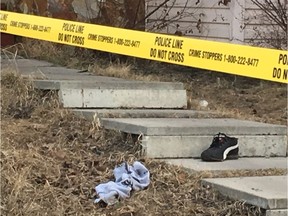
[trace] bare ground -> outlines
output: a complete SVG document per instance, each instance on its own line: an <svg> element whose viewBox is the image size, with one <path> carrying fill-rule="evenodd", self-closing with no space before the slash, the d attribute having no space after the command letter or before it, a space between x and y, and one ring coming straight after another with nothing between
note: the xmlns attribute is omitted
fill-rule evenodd
<svg viewBox="0 0 288 216"><path fill-rule="evenodd" d="M74 115L60 106L53 92L37 92L30 83L10 72L5 73L1 71L1 198L1 215L132 215L259 215L263 215L263 210L240 202L227 199L211 189L201 187L200 180L205 177L280 175L288 171L275 169L267 170L213 173L205 172L189 173L182 168L173 166L154 160L141 157L138 151L138 146L123 139L122 135L116 132L107 131L99 127L96 121L91 122ZM229 116L241 119L250 119L272 123L287 124L287 86L280 84L238 77L217 73L169 65L143 62L131 65L126 63L124 66L129 67L119 74L119 65L123 69L123 64L99 64L98 60L98 72L105 73L109 72L111 76L118 76L133 79L144 79L166 81L179 81L184 82L190 98L189 103L189 109L202 109L198 104L201 99L207 100L209 104L207 109L215 110ZM132 194L131 198L106 208L93 203L95 196L94 186L113 179L112 171L114 167L124 161L132 162L136 160L142 161L151 172L151 183L147 190L136 192ZM92 64L90 70L95 72L95 62L89 61L82 63L80 58L71 67L85 68L88 64ZM72 63L71 56L66 62Z"/></svg>

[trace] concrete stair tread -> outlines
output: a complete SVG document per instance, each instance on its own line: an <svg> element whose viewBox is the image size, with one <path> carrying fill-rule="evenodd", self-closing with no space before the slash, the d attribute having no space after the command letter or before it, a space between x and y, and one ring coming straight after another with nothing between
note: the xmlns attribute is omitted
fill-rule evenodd
<svg viewBox="0 0 288 216"><path fill-rule="evenodd" d="M285 135L287 130L287 126L269 124L265 123L244 120L240 120L229 118L215 118L217 119L209 118L191 118L187 119L183 118L139 118L141 119L122 118L112 119L108 118L104 118L100 120L102 124L105 128L114 129L129 133L136 134L142 133L146 135L213 135L219 132L223 132L232 135L261 135L266 134L275 135Z"/></svg>
<svg viewBox="0 0 288 216"><path fill-rule="evenodd" d="M288 209L275 209L271 210L266 210L266 214L264 215L269 216L287 216L288 214Z"/></svg>
<svg viewBox="0 0 288 216"><path fill-rule="evenodd" d="M1 68L9 67L12 68L19 69L19 72L24 76L31 76L37 79L37 87L41 88L42 81L44 83L45 89L47 89L48 83L52 83L55 87L55 83L59 82L63 88L97 88L103 86L107 89L111 84L113 88L117 87L120 88L129 88L133 89L142 88L169 89L179 89L183 90L184 88L183 84L178 82L166 82L150 81L128 80L120 78L101 76L94 75L88 72L81 72L80 70L67 68L53 65L53 64L48 62L32 59L19 59L13 60L5 59L1 59ZM105 85L106 82L108 85Z"/></svg>
<svg viewBox="0 0 288 216"><path fill-rule="evenodd" d="M18 59L10 61L1 59L1 68L13 68L23 76L34 79L35 87L39 89L52 90L58 90L60 102L65 108L172 108L183 108L187 107L187 96L183 83L143 81L131 80L127 80L119 78L99 76L94 75L88 72L56 66L48 62L26 59Z"/></svg>
<svg viewBox="0 0 288 216"><path fill-rule="evenodd" d="M36 80L34 81L36 88L43 89L55 89L55 84L57 87L57 89L127 89L131 90L138 89L143 89L166 90L185 90L182 83L158 82L154 82L136 81L126 80L118 78L85 74L75 76L58 74L59 79ZM72 79L75 78L75 80Z"/></svg>
<svg viewBox="0 0 288 216"><path fill-rule="evenodd" d="M287 175L282 176L265 176L249 177L227 178L217 178L203 179L202 184L206 186L208 185L214 188L224 195L236 200L244 200L248 203L265 209L287 209Z"/></svg>
<svg viewBox="0 0 288 216"><path fill-rule="evenodd" d="M61 67L53 66L43 66L35 67L31 66L33 67L20 67L19 70L22 76L26 77L30 77L35 79L39 81L37 85L41 88L41 83L40 81L44 81L48 82L50 79L52 83L53 82L65 83L70 81L74 83L87 82L103 81L107 82L116 81L121 81L121 82L125 81L124 79L112 77L97 76L92 74L88 72L81 72L80 70Z"/></svg>
<svg viewBox="0 0 288 216"><path fill-rule="evenodd" d="M213 136L219 132L222 132L228 135L237 137L239 146L239 157L257 157L286 156L287 152L287 143L286 126L269 124L257 122L223 118L137 118L101 118L100 122L103 127L107 129L112 129L131 134L142 135L141 145L142 147L142 153L148 157L155 158L199 158L202 152L210 146Z"/></svg>
<svg viewBox="0 0 288 216"><path fill-rule="evenodd" d="M73 113L79 114L90 120L94 118L94 114L95 115L100 118L196 118L200 117L202 118L206 118L217 117L220 115L217 113L212 111L190 110L178 109L180 110L170 109L73 109Z"/></svg>
<svg viewBox="0 0 288 216"><path fill-rule="evenodd" d="M1 68L8 67L13 67L17 66L20 68L34 68L35 70L35 67L47 67L52 66L55 64L46 61L33 59L29 59L19 58L13 59L1 58Z"/></svg>
<svg viewBox="0 0 288 216"><path fill-rule="evenodd" d="M42 83L58 83L63 88L71 88L75 89L80 88L118 88L123 89L128 88L132 90L135 89L143 89L147 88L160 89L170 89L177 90L175 89L183 90L184 88L183 84L178 82L163 82L151 81L128 80L120 78L111 77L105 76L100 76L85 72L86 73L80 73L79 70L63 68L61 67L41 67L38 72L42 73L45 79L43 80L37 80L37 85L40 89Z"/></svg>
<svg viewBox="0 0 288 216"><path fill-rule="evenodd" d="M287 161L288 163L287 157L272 157L268 158L262 157L244 157L236 160L226 160L222 162L206 162L199 159L188 158L170 159L160 159L168 163L174 165L179 166L192 171L209 171L213 172L224 171L245 170L249 170L272 169L287 169Z"/></svg>

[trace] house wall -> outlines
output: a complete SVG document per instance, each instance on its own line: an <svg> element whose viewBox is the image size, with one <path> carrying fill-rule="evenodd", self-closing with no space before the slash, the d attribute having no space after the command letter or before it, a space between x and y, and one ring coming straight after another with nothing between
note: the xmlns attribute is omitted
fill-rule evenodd
<svg viewBox="0 0 288 216"><path fill-rule="evenodd" d="M269 46L263 39L263 32L266 32L266 35L269 39L269 34L277 29L273 24L263 13L260 9L249 0L226 0L222 1L216 0L171 0L160 7L159 6L166 0L146 0L146 16L159 7L159 9L146 19L146 29L147 31L181 35L197 38L218 41L246 44L258 43L256 45Z"/></svg>

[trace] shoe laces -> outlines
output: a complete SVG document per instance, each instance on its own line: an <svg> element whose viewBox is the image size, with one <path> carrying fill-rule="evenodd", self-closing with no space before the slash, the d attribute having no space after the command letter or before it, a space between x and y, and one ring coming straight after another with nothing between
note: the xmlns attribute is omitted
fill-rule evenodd
<svg viewBox="0 0 288 216"><path fill-rule="evenodd" d="M219 132L218 134L214 135L212 143L210 146L210 148L219 147L225 142L227 135L223 133Z"/></svg>

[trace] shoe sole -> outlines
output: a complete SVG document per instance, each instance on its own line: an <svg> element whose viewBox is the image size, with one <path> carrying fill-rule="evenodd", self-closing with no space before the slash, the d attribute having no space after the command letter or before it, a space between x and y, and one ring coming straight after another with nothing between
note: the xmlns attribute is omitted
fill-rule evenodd
<svg viewBox="0 0 288 216"><path fill-rule="evenodd" d="M239 155L227 155L226 161L227 160L235 160L239 159Z"/></svg>
<svg viewBox="0 0 288 216"><path fill-rule="evenodd" d="M223 153L223 160L225 160L226 159L228 154L229 154L229 152L239 147L238 144L227 148Z"/></svg>

